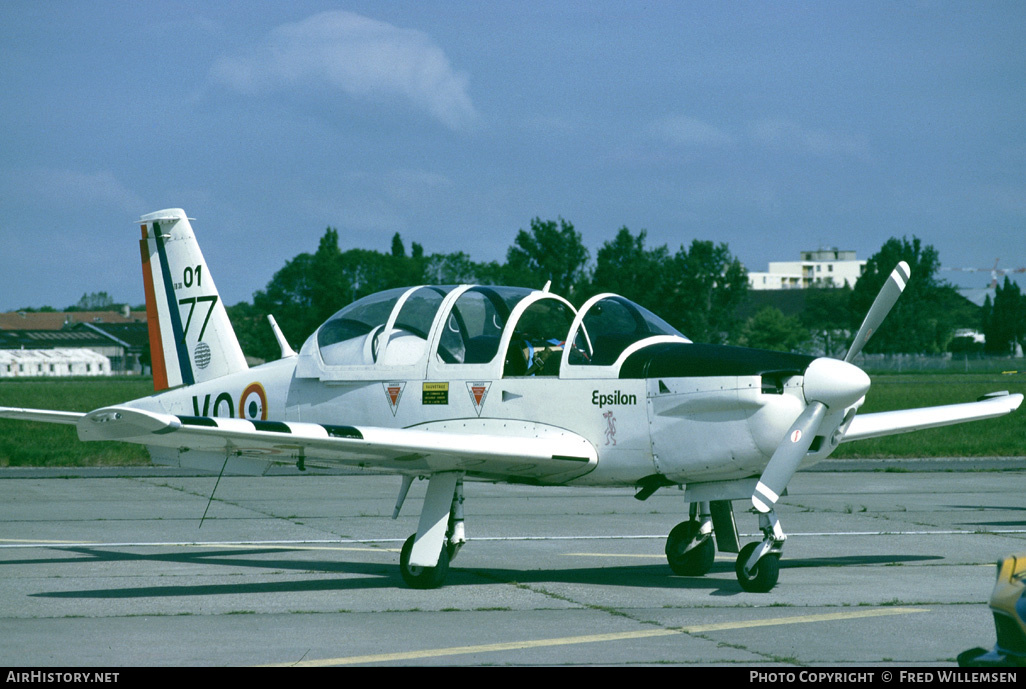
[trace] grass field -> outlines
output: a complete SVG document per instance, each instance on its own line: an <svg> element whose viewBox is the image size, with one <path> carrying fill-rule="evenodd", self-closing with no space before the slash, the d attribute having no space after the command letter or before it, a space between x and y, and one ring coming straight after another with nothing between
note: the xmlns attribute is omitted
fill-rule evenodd
<svg viewBox="0 0 1026 689"><path fill-rule="evenodd" d="M70 425L37 423L0 419L0 466L44 466L48 467L150 465L149 453L141 446L121 443L94 442L84 443L78 440L75 427ZM71 411L88 411L101 407L153 394L152 378L133 377L58 379L5 379L0 382L0 406L48 409Z"/></svg>
<svg viewBox="0 0 1026 689"><path fill-rule="evenodd" d="M835 452L834 457L1026 456L1026 408L1002 418L890 437L844 444ZM149 464L149 456L142 447L123 443L81 443L73 426L0 420L0 466L108 466ZM986 393L1004 390L1026 394L1026 374L944 374L876 375L862 411L869 412L972 401ZM151 378L49 379L5 380L0 383L0 406L85 411L152 394Z"/></svg>
<svg viewBox="0 0 1026 689"><path fill-rule="evenodd" d="M882 438L842 444L832 457L945 457L1026 456L1026 405L1017 411L1000 418ZM1026 394L1026 374L945 374L909 374L871 375L872 385L860 413L968 402L990 392L1003 391Z"/></svg>

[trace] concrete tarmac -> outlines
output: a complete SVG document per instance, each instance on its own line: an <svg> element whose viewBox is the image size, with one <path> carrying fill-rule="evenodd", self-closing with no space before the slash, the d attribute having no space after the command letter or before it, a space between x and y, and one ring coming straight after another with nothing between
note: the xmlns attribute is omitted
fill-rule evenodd
<svg viewBox="0 0 1026 689"><path fill-rule="evenodd" d="M999 557L1026 550L1026 461L993 459L990 464L949 460L912 463L828 462L825 470L798 473L778 511L787 536L777 587L767 594L745 593L735 580L733 555L718 554L712 573L702 577L674 577L662 556L666 533L688 515L682 492L667 488L640 503L629 489L543 488L467 483L465 509L469 542L456 557L444 588L426 591L406 589L398 573L398 548L415 527L426 483L416 482L398 521L390 519L400 481L395 476L297 475L222 478L203 524L199 525L216 478L158 469L100 470L0 470L0 666L496 665L668 665L773 667L828 666L952 666L957 653L974 646L992 647L996 637L987 605ZM757 540L757 520L737 501L735 511L743 542Z"/></svg>

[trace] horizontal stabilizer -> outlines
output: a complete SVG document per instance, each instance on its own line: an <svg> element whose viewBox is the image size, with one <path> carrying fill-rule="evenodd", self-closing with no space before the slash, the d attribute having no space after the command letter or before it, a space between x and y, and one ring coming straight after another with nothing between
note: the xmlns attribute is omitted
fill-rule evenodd
<svg viewBox="0 0 1026 689"><path fill-rule="evenodd" d="M856 415L843 439L843 442L886 436L925 429L1002 416L1016 410L1023 401L1023 394L1002 394L975 402L932 407L873 413Z"/></svg>
<svg viewBox="0 0 1026 689"><path fill-rule="evenodd" d="M18 408L0 407L0 418L5 418L50 423L75 424L86 414L79 412L71 412Z"/></svg>

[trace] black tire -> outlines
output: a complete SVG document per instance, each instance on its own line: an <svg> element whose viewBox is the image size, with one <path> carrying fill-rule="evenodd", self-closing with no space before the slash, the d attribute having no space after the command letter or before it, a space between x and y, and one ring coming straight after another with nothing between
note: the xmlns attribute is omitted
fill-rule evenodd
<svg viewBox="0 0 1026 689"><path fill-rule="evenodd" d="M700 531L700 523L696 521L681 522L670 531L665 547L665 553L671 569L675 574L683 576L702 576L708 573L713 566L715 555L714 541L710 535L703 542L690 550L686 550Z"/></svg>
<svg viewBox="0 0 1026 689"><path fill-rule="evenodd" d="M769 591L776 585L779 575L779 553L768 553L761 558L754 569L746 576L744 572L744 565L760 543L756 542L747 545L742 548L737 558L735 568L737 577L742 589L748 592L764 593Z"/></svg>
<svg viewBox="0 0 1026 689"><path fill-rule="evenodd" d="M412 588L419 589L428 589L440 587L444 582L448 572L450 559L448 548L442 547L438 562L435 567L418 567L409 565L410 556L416 535L414 533L405 542L400 553L400 573L405 583Z"/></svg>

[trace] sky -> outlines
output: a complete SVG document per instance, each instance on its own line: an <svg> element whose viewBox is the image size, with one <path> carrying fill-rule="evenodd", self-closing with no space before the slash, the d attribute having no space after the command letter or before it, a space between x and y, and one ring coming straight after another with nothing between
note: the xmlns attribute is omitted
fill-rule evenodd
<svg viewBox="0 0 1026 689"><path fill-rule="evenodd" d="M1026 2L720 2L524 0L371 2L3 0L0 14L0 309L74 305L85 293L105 291L118 302L143 303L137 218L163 208L183 208L190 218L224 302L249 301L291 257L315 249L327 226L338 228L341 246L389 251L394 233L432 253L465 252L475 261L503 260L519 229L529 229L532 218L567 220L580 232L592 255L622 227L647 232L647 246L685 247L696 239L723 242L752 271L766 271L768 262L798 260L799 251L836 246L868 259L891 237L915 236L938 250L944 268L1021 268L1026 258ZM945 271L939 276L966 287L984 285L990 273Z"/></svg>

